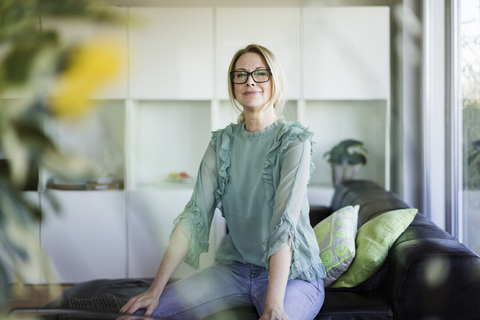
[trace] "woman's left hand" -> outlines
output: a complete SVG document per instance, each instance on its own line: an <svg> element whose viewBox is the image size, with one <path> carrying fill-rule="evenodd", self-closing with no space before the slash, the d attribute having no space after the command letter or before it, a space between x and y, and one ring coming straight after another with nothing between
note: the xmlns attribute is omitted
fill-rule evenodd
<svg viewBox="0 0 480 320"><path fill-rule="evenodd" d="M283 307L271 308L266 307L263 314L260 319L261 320L289 320L289 318L285 311L284 311Z"/></svg>

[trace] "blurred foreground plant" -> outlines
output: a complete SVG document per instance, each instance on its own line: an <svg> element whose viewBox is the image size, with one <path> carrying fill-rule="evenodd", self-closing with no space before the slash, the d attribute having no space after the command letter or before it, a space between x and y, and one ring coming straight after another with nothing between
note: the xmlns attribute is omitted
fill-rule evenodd
<svg viewBox="0 0 480 320"><path fill-rule="evenodd" d="M47 260L41 250L35 225L42 217L40 209L25 199L24 189L32 175L38 180L38 169L44 168L61 179L73 179L87 175L95 168L85 159L78 155L65 155L60 152L53 141L43 132L43 123L50 121L72 121L86 114L90 107L89 98L96 89L115 74L121 63L116 46L108 41L98 40L64 46L56 29L40 28L39 19L46 17L112 23L119 21L112 13L94 6L87 0L0 0L0 163L5 170L0 171L0 313L11 293L11 282L22 283L31 275L43 275L49 283L53 276ZM52 198L52 206L58 207ZM7 98L15 95L14 99Z"/></svg>

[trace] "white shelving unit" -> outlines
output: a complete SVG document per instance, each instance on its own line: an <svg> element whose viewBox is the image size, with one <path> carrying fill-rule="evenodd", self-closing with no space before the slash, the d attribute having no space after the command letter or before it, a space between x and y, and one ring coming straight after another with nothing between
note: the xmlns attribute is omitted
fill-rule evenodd
<svg viewBox="0 0 480 320"><path fill-rule="evenodd" d="M57 217L44 200L40 202L47 217L40 227L42 244L56 264L60 282L72 282L104 277L153 277L165 250L175 217L182 211L193 190L193 184L177 184L164 182L170 172L184 171L194 178L213 131L236 121L237 114L229 104L227 92L227 68L235 51L250 43L260 43L275 52L285 70L289 82L288 101L284 112L287 120L300 121L315 133L316 150L313 160L317 168L312 176L308 194L312 205L329 205L332 193L330 168L321 156L344 137L363 140L369 151L368 164L361 172L361 178L371 179L389 188L390 77L389 7L293 8L174 8L116 7L117 12L127 18L127 23L117 28L75 24L59 21L42 21L42 27L55 26L61 29L64 39L86 39L98 34L119 40L128 61L128 68L110 88L97 94L98 111L78 129L80 139L70 138L72 128L54 124L47 128L64 150L74 146L102 162L102 156L96 152L114 144L119 157L120 175L124 182L124 188L116 191L44 191L54 193L63 205L62 213ZM213 223L209 253L202 257L201 267L213 264L216 249L225 233L224 219L217 215ZM183 264L175 275L181 277L191 273L191 269ZM245 20L255 21L255 32L245 27Z"/></svg>

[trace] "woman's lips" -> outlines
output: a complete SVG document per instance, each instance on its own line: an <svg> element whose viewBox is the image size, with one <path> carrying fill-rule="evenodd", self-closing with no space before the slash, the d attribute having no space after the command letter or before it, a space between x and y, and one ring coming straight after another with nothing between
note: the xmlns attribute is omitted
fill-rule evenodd
<svg viewBox="0 0 480 320"><path fill-rule="evenodd" d="M244 93L244 95L249 96L253 96L260 93L259 91L248 91Z"/></svg>

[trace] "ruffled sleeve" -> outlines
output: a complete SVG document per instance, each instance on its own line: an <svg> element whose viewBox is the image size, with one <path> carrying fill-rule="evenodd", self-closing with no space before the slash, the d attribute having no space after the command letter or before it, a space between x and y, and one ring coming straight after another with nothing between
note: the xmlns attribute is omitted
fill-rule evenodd
<svg viewBox="0 0 480 320"><path fill-rule="evenodd" d="M174 228L169 238L171 238L175 229L181 223L182 228L189 241L189 246L187 254L184 261L195 269L199 269L199 258L201 253L208 251L209 246L208 241L215 208L214 204L215 200L215 193L218 188L217 175L217 165L215 152L214 150L216 135L214 134L200 165L194 190L191 198L185 207L184 211L174 220Z"/></svg>
<svg viewBox="0 0 480 320"><path fill-rule="evenodd" d="M313 144L311 140L313 133L300 126L293 127L286 125L274 148L267 159L264 172L264 179L266 186L268 203L273 207L273 216L271 222L271 232L269 238L264 240L264 261L268 267L270 257L285 246L289 242L292 252L291 278L305 278L307 271L300 261L302 253L299 249L300 237L297 225L301 215L308 214L307 185L314 167L311 161L311 155L313 151ZM312 274L310 280L318 279L321 275ZM277 172L273 167L282 168ZM273 170L268 170L270 165Z"/></svg>
<svg viewBox="0 0 480 320"><path fill-rule="evenodd" d="M234 125L228 125L225 129L214 132L212 138L212 148L216 151L218 155L217 159L218 177L218 187L215 193L215 205L221 212L224 217L222 201L222 197L225 192L225 188L229 181L229 177L227 169L229 168L231 163L230 154L230 149L232 142L233 129Z"/></svg>

